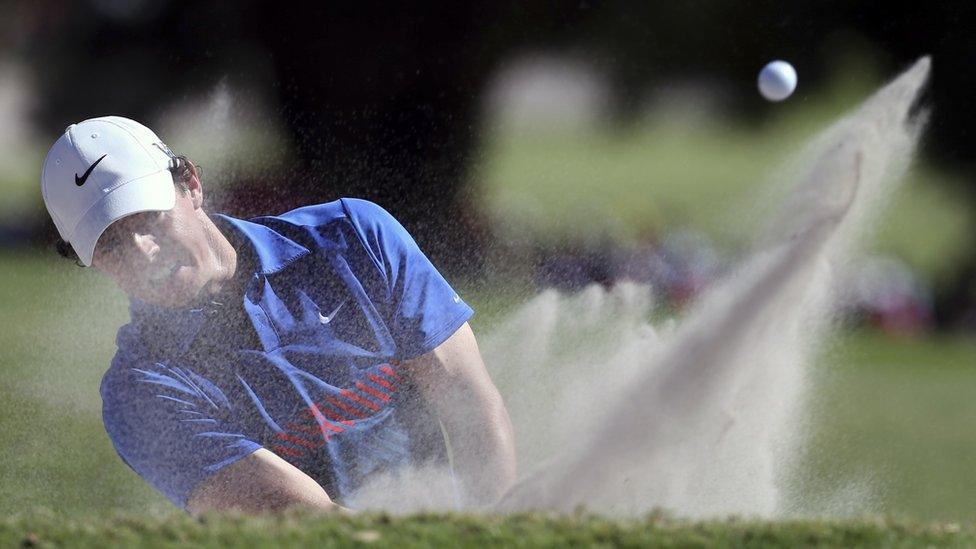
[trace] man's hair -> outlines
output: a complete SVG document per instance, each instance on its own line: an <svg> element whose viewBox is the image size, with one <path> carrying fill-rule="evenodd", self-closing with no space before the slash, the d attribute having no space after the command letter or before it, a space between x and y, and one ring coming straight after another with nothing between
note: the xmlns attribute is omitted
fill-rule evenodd
<svg viewBox="0 0 976 549"><path fill-rule="evenodd" d="M189 192L189 183L193 175L195 169L199 169L184 155L176 155L174 158L173 166L169 168L173 178L174 185L180 189L184 194ZM84 266L70 243L60 238L56 240L55 247L59 255L65 258L70 259L80 266Z"/></svg>

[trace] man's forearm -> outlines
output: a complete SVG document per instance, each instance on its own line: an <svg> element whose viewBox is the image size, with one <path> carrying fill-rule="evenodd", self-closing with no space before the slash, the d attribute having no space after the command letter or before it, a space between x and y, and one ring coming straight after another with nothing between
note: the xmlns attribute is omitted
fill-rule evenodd
<svg viewBox="0 0 976 549"><path fill-rule="evenodd" d="M206 512L215 512L234 510L250 513L275 512L286 508L298 506L326 511L337 511L343 509L334 503L322 487L310 477L269 450L262 448L250 455L222 469L199 485L190 496L187 503L187 511L194 515Z"/></svg>
<svg viewBox="0 0 976 549"><path fill-rule="evenodd" d="M469 324L465 323L446 341L432 351L404 364L426 401L433 406L449 437L457 469L469 504L480 505L494 503L516 480L516 463L512 425L501 396L488 375Z"/></svg>
<svg viewBox="0 0 976 549"><path fill-rule="evenodd" d="M471 413L455 419L466 418L466 422L455 421L445 425L451 442L455 465L461 481L468 504L479 506L492 504L512 486L516 479L516 460L512 427L504 405L499 405L488 412L487 416L472 417Z"/></svg>

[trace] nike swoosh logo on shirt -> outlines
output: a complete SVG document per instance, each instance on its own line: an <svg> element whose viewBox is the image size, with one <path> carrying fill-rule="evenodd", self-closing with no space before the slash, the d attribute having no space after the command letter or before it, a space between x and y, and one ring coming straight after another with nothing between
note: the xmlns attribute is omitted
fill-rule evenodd
<svg viewBox="0 0 976 549"><path fill-rule="evenodd" d="M319 315L319 319L322 324L329 324L335 317L341 308L345 305L346 301L341 302L328 316L322 315L320 311Z"/></svg>
<svg viewBox="0 0 976 549"><path fill-rule="evenodd" d="M85 171L83 175L79 177L76 172L75 177L75 182L78 187L84 185L86 181L94 169L108 154L104 154L98 159Z"/></svg>

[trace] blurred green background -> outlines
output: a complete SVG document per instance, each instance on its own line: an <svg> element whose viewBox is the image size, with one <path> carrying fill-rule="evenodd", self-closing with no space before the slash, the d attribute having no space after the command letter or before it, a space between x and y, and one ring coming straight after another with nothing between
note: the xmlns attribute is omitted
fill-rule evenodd
<svg viewBox="0 0 976 549"><path fill-rule="evenodd" d="M379 201L408 225L477 311L473 327L483 335L538 290L535 270L552 250L649 244L674 231L690 230L707 237L726 258L740 253L756 226L756 212L787 157L893 75L894 68L935 48L936 104L938 142L921 155L864 248L902 260L922 286L947 296L946 324L903 335L849 323L829 342L812 369L809 416L802 423L807 444L788 484L790 505L797 513L886 514L915 518L976 521L976 338L965 314L976 300L965 266L973 264L974 217L969 112L955 112L976 72L957 69L976 59L967 45L976 33L949 25L954 9L865 2L825 9L817 2L802 2L792 16L781 2L715 2L710 10L697 3L567 2L549 12L519 3L457 3L438 18L384 5L363 16L281 9L269 2L159 2L144 10L101 0L48 9L41 3L21 2L0 25L0 186L0 487L0 514L48 508L63 514L173 510L118 459L102 428L98 384L114 351L114 332L127 318L125 298L94 273L57 258L49 245L54 235L38 191L39 166L50 143L66 124L92 115L123 114L148 122L170 146L203 166L209 206L238 208L230 213L274 213L306 201L350 193ZM754 88L755 71L776 55L795 60L801 85L791 100L773 105L761 100ZM916 11L937 14L941 22L916 31ZM73 86L88 77L103 86ZM292 195L269 204L283 188Z"/></svg>

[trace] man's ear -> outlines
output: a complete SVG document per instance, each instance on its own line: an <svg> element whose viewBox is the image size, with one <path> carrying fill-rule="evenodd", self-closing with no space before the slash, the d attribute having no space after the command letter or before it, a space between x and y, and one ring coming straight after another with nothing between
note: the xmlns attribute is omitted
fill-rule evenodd
<svg viewBox="0 0 976 549"><path fill-rule="evenodd" d="M187 161L191 174L189 181L185 184L187 191L192 201L194 209L200 209L203 205L203 194L202 187L196 167L191 162Z"/></svg>

